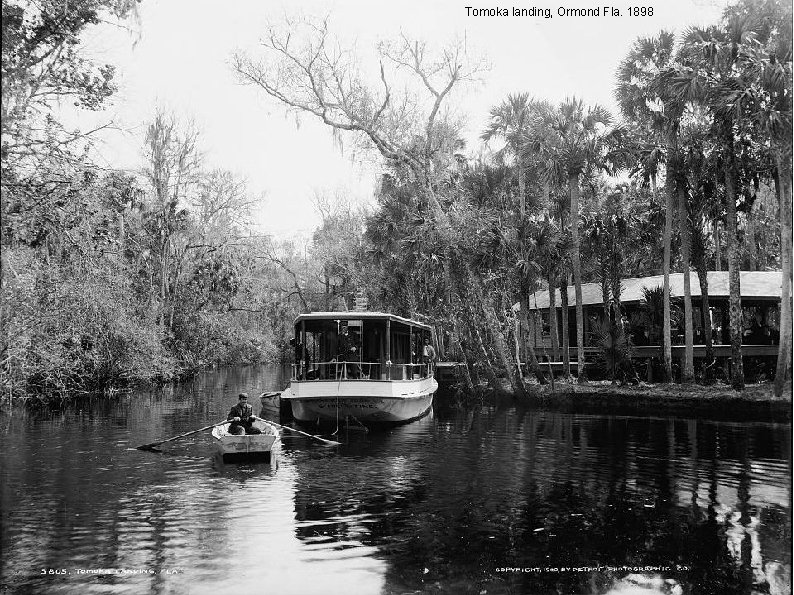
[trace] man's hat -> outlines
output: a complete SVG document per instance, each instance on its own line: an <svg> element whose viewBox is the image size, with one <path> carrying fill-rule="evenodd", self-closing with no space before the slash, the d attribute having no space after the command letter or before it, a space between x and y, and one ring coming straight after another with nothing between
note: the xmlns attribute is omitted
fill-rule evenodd
<svg viewBox="0 0 794 595"><path fill-rule="evenodd" d="M238 394L238 399L247 399L248 397L247 393L243 393L245 392Z"/></svg>

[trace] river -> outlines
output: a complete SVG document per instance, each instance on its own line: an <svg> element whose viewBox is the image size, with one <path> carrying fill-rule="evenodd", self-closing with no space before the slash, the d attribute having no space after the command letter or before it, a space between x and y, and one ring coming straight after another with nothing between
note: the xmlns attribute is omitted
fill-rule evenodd
<svg viewBox="0 0 794 595"><path fill-rule="evenodd" d="M462 409L440 394L430 415L409 425L368 433L340 429L341 447L329 447L285 432L282 447L272 463L225 465L213 456L212 438L206 432L164 445L161 453L138 451L134 447L222 420L241 390L252 394L283 388L284 376L274 367L246 367L207 372L186 385L103 400L86 400L57 411L3 415L0 441L2 525L2 591L30 594L174 594L261 593L306 595L427 593L482 594L554 593L643 594L789 592L791 581L791 425L723 422L677 418L570 414L517 407L511 400Z"/></svg>

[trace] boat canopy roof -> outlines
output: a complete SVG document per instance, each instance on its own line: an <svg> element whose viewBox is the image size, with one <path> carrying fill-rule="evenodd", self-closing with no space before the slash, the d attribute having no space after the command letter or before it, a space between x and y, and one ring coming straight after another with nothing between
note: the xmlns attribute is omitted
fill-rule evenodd
<svg viewBox="0 0 794 595"><path fill-rule="evenodd" d="M302 321L317 320L388 320L432 331L432 327L425 323L387 313L367 311L340 311L338 312L314 312L298 315L295 320L296 325Z"/></svg>

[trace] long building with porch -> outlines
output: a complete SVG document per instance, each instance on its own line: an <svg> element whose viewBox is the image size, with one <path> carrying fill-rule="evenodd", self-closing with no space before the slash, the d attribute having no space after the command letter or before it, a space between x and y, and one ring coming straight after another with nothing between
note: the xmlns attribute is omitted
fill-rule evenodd
<svg viewBox="0 0 794 595"><path fill-rule="evenodd" d="M778 271L742 271L740 284L744 324L743 343L743 357L776 358L779 339L782 272ZM661 329L652 320L661 320L662 312L652 312L653 306L646 302L646 290L663 288L664 275L622 279L620 299L625 316L624 323L631 336L633 357L641 359L656 358L661 352ZM695 353L696 360L705 357L704 324L711 324L715 356L723 360L730 356L729 319L728 309L729 285L728 271L708 271L709 314L704 318L698 273L690 272ZM547 287L530 296L531 341L539 357L553 360L552 347L549 308L549 292ZM584 313L584 334L586 351L592 355L598 351L594 332L605 314L601 283L583 283L582 288L582 302ZM670 291L673 310L672 340L674 361L683 358L684 330L683 302L684 290L684 273L670 273ZM575 362L577 341L574 286L570 285L568 289L569 323L569 344L571 348L571 360ZM555 291L557 315L557 335L562 346L562 323L560 291Z"/></svg>

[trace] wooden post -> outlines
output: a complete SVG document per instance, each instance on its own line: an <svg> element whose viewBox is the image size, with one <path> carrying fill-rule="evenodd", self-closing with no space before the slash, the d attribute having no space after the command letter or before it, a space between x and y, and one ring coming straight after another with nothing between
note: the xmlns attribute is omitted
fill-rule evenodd
<svg viewBox="0 0 794 595"><path fill-rule="evenodd" d="M390 347L391 335L391 330L390 319L387 318L386 323L386 379L391 381L391 351Z"/></svg>
<svg viewBox="0 0 794 595"><path fill-rule="evenodd" d="M412 365L413 363L413 351L415 346L414 343L413 330L413 326L409 324L409 364Z"/></svg>
<svg viewBox="0 0 794 595"><path fill-rule="evenodd" d="M408 379L413 379L413 358L415 345L414 344L413 326L409 324L409 356L408 375Z"/></svg>
<svg viewBox="0 0 794 595"><path fill-rule="evenodd" d="M301 378L305 378L306 355L306 339L305 320L301 320L301 331L300 335L301 349L301 364L300 362L301 370Z"/></svg>

